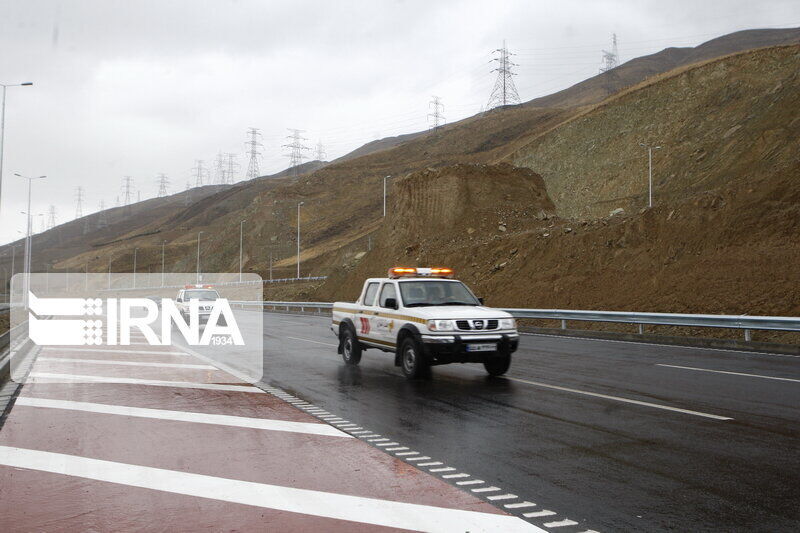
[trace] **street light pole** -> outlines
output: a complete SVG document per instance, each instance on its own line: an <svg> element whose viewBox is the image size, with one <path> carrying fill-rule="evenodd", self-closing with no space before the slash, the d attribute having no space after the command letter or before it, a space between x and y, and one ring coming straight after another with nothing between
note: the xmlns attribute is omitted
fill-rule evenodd
<svg viewBox="0 0 800 533"><path fill-rule="evenodd" d="M392 178L390 177L392 176L388 175L383 178L383 217L386 217L387 211L386 207L387 187L387 179Z"/></svg>
<svg viewBox="0 0 800 533"><path fill-rule="evenodd" d="M137 261L137 257L138 247L135 247L134 250L133 274L133 288L136 288L136 279Z"/></svg>
<svg viewBox="0 0 800 533"><path fill-rule="evenodd" d="M7 87L26 86L32 86L31 81L19 84L0 84L2 88L2 102L0 105L0 204L2 197L1 195L2 191L3 166L4 146L5 113L6 91Z"/></svg>
<svg viewBox="0 0 800 533"><path fill-rule="evenodd" d="M111 287L111 276L112 276L111 272L112 262L112 258L109 258L108 265L108 288L110 291Z"/></svg>
<svg viewBox="0 0 800 533"><path fill-rule="evenodd" d="M162 240L162 251L161 280L161 284L162 288L164 286L165 276L164 272L165 270L165 246L166 240Z"/></svg>
<svg viewBox="0 0 800 533"><path fill-rule="evenodd" d="M240 222L240 242L239 265L239 282L242 283L242 275L243 253L243 223L247 220L245 219Z"/></svg>
<svg viewBox="0 0 800 533"><path fill-rule="evenodd" d="M648 207L652 208L653 202L653 191L652 168L652 151L655 149L661 149L661 146L654 146L648 145L644 143L638 143L643 147L647 148L648 152Z"/></svg>
<svg viewBox="0 0 800 533"><path fill-rule="evenodd" d="M24 176L16 172L15 175L28 180L27 219L27 226L25 246L24 267L23 271L24 275L23 284L23 301L26 308L28 303L29 279L31 264L31 247L32 243L31 234L31 197L32 181L36 179L43 179L47 176L30 177Z"/></svg>
<svg viewBox="0 0 800 533"><path fill-rule="evenodd" d="M199 284L200 282L200 237L203 232L204 231L200 231L198 232L197 243L197 262L196 267L197 271L196 276L196 283Z"/></svg>
<svg viewBox="0 0 800 533"><path fill-rule="evenodd" d="M300 208L305 202L299 202L297 206L297 271L296 278L299 279L300 277L300 240L301 236L300 227Z"/></svg>

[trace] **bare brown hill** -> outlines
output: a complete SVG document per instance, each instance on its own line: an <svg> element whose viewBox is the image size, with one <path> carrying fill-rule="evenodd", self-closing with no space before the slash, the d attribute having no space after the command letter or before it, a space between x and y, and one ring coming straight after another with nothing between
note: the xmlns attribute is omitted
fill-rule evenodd
<svg viewBox="0 0 800 533"><path fill-rule="evenodd" d="M558 125L554 130L538 136L514 153L508 160L541 173L560 215L570 217L594 217L606 215L615 208L636 209L647 205L648 183L647 152L639 143L662 146L653 153L654 197L657 202L668 203L739 180L751 181L796 169L800 137L800 117L794 110L800 109L800 46L794 45L746 52L675 70L620 93Z"/></svg>
<svg viewBox="0 0 800 533"><path fill-rule="evenodd" d="M619 91L638 84L650 77L687 65L735 53L762 47L800 43L800 28L788 29L755 29L736 32L713 39L695 47L686 47L682 48L670 47L654 54L633 59L609 71L602 73L556 93L526 102L526 106L547 107L567 107L594 104Z"/></svg>

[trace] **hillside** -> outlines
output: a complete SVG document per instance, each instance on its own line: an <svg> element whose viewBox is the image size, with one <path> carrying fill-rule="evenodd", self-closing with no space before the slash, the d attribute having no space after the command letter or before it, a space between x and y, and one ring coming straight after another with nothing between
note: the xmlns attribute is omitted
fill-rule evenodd
<svg viewBox="0 0 800 533"><path fill-rule="evenodd" d="M653 155L654 202L665 204L742 179L751 183L796 169L800 126L800 118L789 110L800 109L797 68L800 63L800 47L790 46L744 53L668 73L615 96L536 138L507 159L516 165L529 167L542 175L561 216L589 218L606 215L615 208L635 210L647 205L647 153L640 143L662 146Z"/></svg>
<svg viewBox="0 0 800 533"><path fill-rule="evenodd" d="M133 248L138 248L138 272L160 271L162 242L168 271L194 271L199 233L203 271L238 271L240 222L244 221L244 269L268 278L272 256L274 277L294 276L298 203L305 202L300 210L302 275L332 275L322 287L313 285L268 287L266 298L327 299L350 296L365 274L380 274L395 261L450 262L493 304L676 311L797 313L796 306L785 296L794 274L783 274L795 252L787 237L798 226L792 206L796 191L798 122L789 110L798 108L798 46L760 50L684 67L651 78L597 104L579 107L510 106L450 124L437 131L376 143L316 169L311 162L298 177L285 172L198 195L188 207L180 195L132 206L130 216L102 229L80 219L35 238L34 271L53 261L52 271L77 270L105 272L111 259L114 271L132 271ZM647 168L640 141L664 143L655 160L657 206L640 214ZM389 218L382 218L382 183L389 174ZM426 194L453 197L450 203L423 203ZM732 266L713 279L708 272L727 261ZM624 206L627 215L607 219L609 210ZM460 213L468 213L475 225L462 227ZM759 282L758 268L773 274ZM443 213L450 217L448 224L439 223ZM430 190L429 178L442 190ZM720 290L726 283L740 290ZM601 284L592 277L604 272Z"/></svg>
<svg viewBox="0 0 800 533"><path fill-rule="evenodd" d="M654 54L633 59L609 71L600 74L559 92L529 101L524 105L539 107L567 107L594 104L628 87L634 86L650 77L687 65L701 62L727 55L757 48L796 43L800 43L800 27L789 29L759 29L739 31L710 40L696 47L668 48Z"/></svg>

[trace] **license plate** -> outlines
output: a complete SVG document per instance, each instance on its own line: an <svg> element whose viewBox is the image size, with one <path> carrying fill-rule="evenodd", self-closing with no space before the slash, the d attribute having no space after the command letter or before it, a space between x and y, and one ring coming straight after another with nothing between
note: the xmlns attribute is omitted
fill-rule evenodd
<svg viewBox="0 0 800 533"><path fill-rule="evenodd" d="M488 343L486 344L468 344L466 348L468 352L475 352L496 351L496 343Z"/></svg>

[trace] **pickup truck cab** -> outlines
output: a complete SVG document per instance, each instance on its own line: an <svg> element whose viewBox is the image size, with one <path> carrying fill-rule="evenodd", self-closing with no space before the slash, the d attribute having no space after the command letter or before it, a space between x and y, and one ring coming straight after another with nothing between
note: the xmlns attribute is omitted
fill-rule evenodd
<svg viewBox="0 0 800 533"><path fill-rule="evenodd" d="M482 363L489 374L493 376L504 374L510 366L512 352L517 350L519 338L514 318L506 312L486 307L464 283L451 278L453 271L448 268L415 268L397 267L389 270L388 277L367 279L356 303L335 302L333 308L331 328L339 339L338 350L347 365L358 365L364 349L372 348L395 354L395 363L409 379L422 377L430 366L451 363Z"/></svg>
<svg viewBox="0 0 800 533"><path fill-rule="evenodd" d="M199 300L198 310L199 314L199 319L201 323L207 322L213 308L213 302L220 298L220 294L209 285L186 285L184 289L179 290L175 300L176 306L180 311L185 320L188 322L190 310L189 306L191 300Z"/></svg>

